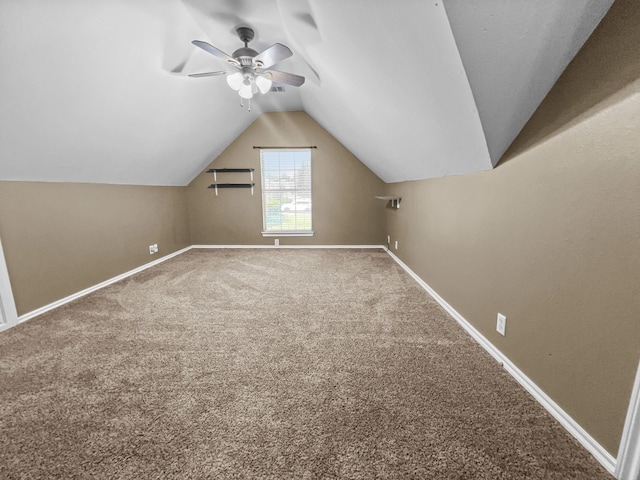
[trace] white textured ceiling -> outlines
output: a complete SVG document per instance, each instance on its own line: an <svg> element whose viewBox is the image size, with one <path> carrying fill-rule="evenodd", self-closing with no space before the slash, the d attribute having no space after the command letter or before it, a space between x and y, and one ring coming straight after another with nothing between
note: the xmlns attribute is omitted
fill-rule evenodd
<svg viewBox="0 0 640 480"><path fill-rule="evenodd" d="M611 4L613 0L531 1L523 0L443 1L291 0L97 0L1 0L0 13L0 180L66 181L152 185L186 185L263 111L305 110L386 182L477 172L492 168ZM223 69L220 61L190 44L193 39L206 40L229 54L241 45L234 28L245 23L257 30L251 47L259 51L278 41L289 46L295 54L276 68L305 75L307 82L300 88L287 87L285 93L270 93L253 102L251 113L239 106L239 96L229 89L223 77L189 78L185 74Z"/></svg>

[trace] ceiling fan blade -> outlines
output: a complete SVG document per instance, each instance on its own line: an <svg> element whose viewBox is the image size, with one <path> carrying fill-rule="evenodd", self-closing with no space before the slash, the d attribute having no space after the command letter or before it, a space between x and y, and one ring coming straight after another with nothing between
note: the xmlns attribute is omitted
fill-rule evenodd
<svg viewBox="0 0 640 480"><path fill-rule="evenodd" d="M280 43L276 43L259 54L254 58L254 62L260 62L260 68L268 68L293 55L291 51L288 47Z"/></svg>
<svg viewBox="0 0 640 480"><path fill-rule="evenodd" d="M235 66L239 66L239 62L232 57L223 52L212 45L206 42L198 40L193 40L191 43L196 46L217 57Z"/></svg>
<svg viewBox="0 0 640 480"><path fill-rule="evenodd" d="M268 78L274 82L281 83L294 86L301 86L305 81L305 77L298 75L290 73L274 70L266 70L266 71L259 72L264 75Z"/></svg>
<svg viewBox="0 0 640 480"><path fill-rule="evenodd" d="M222 75L226 75L228 73L225 71L216 71L212 72L208 72L191 74L187 76L197 78L201 77L205 77Z"/></svg>

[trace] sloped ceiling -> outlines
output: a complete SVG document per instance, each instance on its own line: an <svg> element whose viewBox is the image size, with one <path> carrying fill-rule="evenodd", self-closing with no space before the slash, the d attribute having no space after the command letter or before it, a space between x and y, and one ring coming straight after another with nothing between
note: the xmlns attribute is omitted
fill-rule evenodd
<svg viewBox="0 0 640 480"><path fill-rule="evenodd" d="M608 9L613 0L541 0L433 1L303 0L60 0L3 0L0 9L0 180L61 181L153 185L186 185L263 111L305 110L386 182L470 173L492 168ZM257 33L250 46L259 52L276 42L287 44L295 54L276 68L301 74L308 80L301 88L286 87L285 93L270 93L255 100L250 111L239 106L239 97L227 87L224 77L188 78L187 73L224 69L220 61L190 44L194 38L207 41L229 54L241 45L234 31L238 25L250 25Z"/></svg>
<svg viewBox="0 0 640 480"><path fill-rule="evenodd" d="M446 0L445 4L454 36L475 98L493 166L497 163L556 81L612 4L613 0L560 1L556 0L499 0L476 2L465 0Z"/></svg>

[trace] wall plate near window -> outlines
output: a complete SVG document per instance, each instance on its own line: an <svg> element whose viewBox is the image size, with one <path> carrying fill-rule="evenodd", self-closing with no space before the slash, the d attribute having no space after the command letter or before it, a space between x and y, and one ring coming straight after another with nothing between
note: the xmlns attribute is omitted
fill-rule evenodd
<svg viewBox="0 0 640 480"><path fill-rule="evenodd" d="M312 182L311 149L261 149L260 154L262 193L263 227L263 236L313 236L312 223Z"/></svg>

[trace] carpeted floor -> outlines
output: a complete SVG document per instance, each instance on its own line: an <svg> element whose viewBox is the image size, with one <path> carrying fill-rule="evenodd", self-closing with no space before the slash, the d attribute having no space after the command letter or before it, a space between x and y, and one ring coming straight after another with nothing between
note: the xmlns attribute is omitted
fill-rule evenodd
<svg viewBox="0 0 640 480"><path fill-rule="evenodd" d="M287 479L609 479L613 478L479 347L386 253L374 250L194 250L0 334L0 478L59 478L138 479L142 478Z"/></svg>

